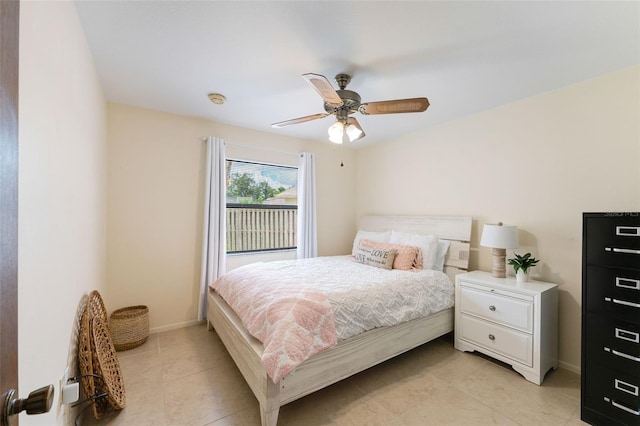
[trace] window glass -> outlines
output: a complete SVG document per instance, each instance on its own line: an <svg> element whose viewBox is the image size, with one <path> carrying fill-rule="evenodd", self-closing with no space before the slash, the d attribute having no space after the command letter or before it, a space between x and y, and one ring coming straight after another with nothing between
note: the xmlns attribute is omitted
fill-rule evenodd
<svg viewBox="0 0 640 426"><path fill-rule="evenodd" d="M227 226L227 252L232 253L291 249L296 247L297 212L297 168L235 160L226 160L227 210L226 214Z"/></svg>

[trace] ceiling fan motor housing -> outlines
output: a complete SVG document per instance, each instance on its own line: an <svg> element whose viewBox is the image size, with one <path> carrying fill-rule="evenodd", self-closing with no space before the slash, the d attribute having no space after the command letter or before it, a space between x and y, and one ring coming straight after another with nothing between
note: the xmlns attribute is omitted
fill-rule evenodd
<svg viewBox="0 0 640 426"><path fill-rule="evenodd" d="M329 113L333 113L340 109L346 109L349 113L356 112L361 103L361 98L359 94L353 91L345 89L337 90L335 91L343 101L343 105L338 107L334 105L325 102L324 107L325 111Z"/></svg>
<svg viewBox="0 0 640 426"><path fill-rule="evenodd" d="M347 74L339 74L334 77L340 89L336 91L329 81L323 75L312 73L307 73L302 76L324 100L324 108L326 112L310 115L272 124L273 128L280 128L286 126L324 118L330 115L336 115L336 122L330 128L339 128L338 124L342 124L342 130L353 130L349 136L350 141L362 138L366 135L355 118L349 116L357 111L364 115L407 113L425 111L429 105L428 98L414 98L362 103L359 93L345 89L352 77ZM334 142L339 143L334 140L330 138Z"/></svg>

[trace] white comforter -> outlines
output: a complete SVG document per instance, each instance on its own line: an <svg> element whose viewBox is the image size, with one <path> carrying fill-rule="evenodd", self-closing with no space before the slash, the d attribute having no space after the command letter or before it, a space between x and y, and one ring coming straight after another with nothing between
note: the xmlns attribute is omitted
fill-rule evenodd
<svg viewBox="0 0 640 426"><path fill-rule="evenodd" d="M414 319L424 317L450 307L454 306L454 287L449 278L444 273L433 270L406 271L400 270L386 270L358 263L350 256L337 256L306 259L299 261L287 261L266 263L262 266L267 270L284 272L292 279L307 283L326 294L332 308L338 340L343 340L374 328L394 325Z"/></svg>
<svg viewBox="0 0 640 426"><path fill-rule="evenodd" d="M243 281L250 280L257 285L281 284L285 281L290 284L305 286L325 294L332 308L338 340L343 340L374 328L394 325L414 319L423 317L454 306L454 288L449 278L444 273L433 270L404 271L400 270L386 270L358 263L350 256L332 256L290 261L281 261L251 264L229 272L228 276L243 276ZM226 290L222 283L217 283L216 288L224 299Z"/></svg>
<svg viewBox="0 0 640 426"><path fill-rule="evenodd" d="M431 314L453 306L454 296L453 285L444 273L431 270L411 271L387 270L356 263L350 255L252 264L233 270L219 278L211 285L239 316L249 333L261 341L265 347L260 359L269 375L275 383L309 357L333 346L338 342L374 328L394 325Z"/></svg>

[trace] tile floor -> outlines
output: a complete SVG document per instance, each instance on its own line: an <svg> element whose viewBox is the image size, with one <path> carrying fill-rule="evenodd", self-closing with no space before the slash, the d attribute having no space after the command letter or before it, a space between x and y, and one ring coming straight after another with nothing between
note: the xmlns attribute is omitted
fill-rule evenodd
<svg viewBox="0 0 640 426"><path fill-rule="evenodd" d="M583 424L579 418L580 379L578 375L562 369L549 372L542 386L532 384L507 367L475 354L454 350L450 334L281 408L278 426L353 425L574 425ZM82 425L179 426L199 426L260 425L258 404L215 332L208 332L206 325L202 325L151 335L145 344L131 351L118 352L127 395L127 408L97 421L93 419L91 410L86 411L82 420Z"/></svg>

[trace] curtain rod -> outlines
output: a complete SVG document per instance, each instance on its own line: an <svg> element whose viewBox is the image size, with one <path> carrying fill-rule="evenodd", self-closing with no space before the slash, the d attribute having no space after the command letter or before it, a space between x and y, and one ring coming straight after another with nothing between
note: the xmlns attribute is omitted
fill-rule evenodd
<svg viewBox="0 0 640 426"><path fill-rule="evenodd" d="M266 148L262 147L243 144L241 144L233 142L226 141L224 142L228 145L250 149L254 149L259 150L275 153L296 156L298 156L302 153L298 152L291 152L287 151L275 150L270 148ZM207 141L208 137L202 137L202 141Z"/></svg>

